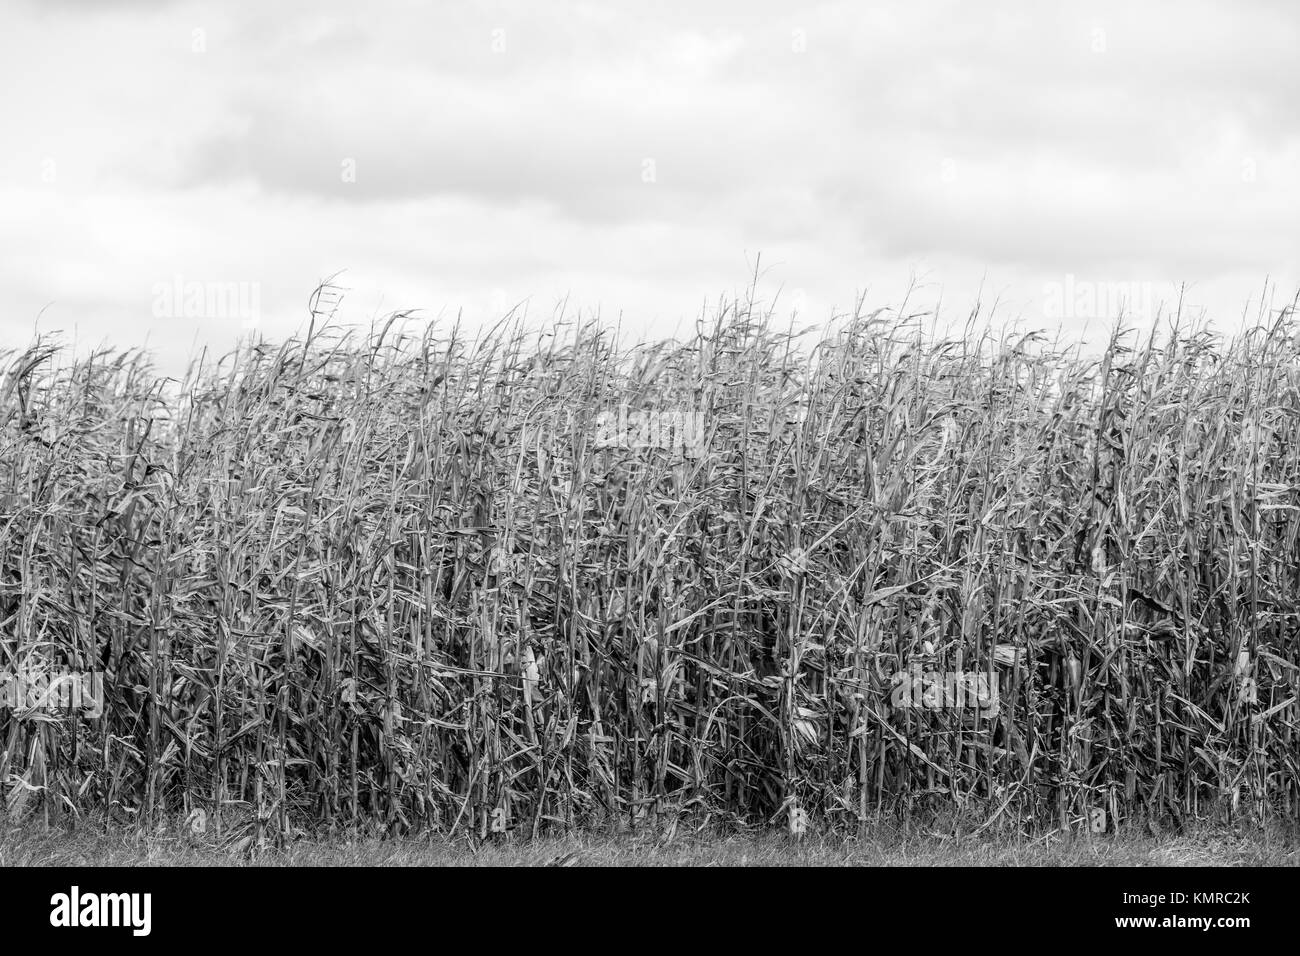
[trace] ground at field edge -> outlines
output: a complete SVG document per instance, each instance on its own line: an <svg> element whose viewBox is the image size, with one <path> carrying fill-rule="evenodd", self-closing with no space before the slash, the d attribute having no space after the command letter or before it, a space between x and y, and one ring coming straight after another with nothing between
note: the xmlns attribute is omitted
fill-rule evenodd
<svg viewBox="0 0 1300 956"><path fill-rule="evenodd" d="M648 834L573 834L527 840L508 838L496 842L434 836L397 838L318 836L303 837L284 848L249 849L213 845L165 831L147 835L139 830L84 825L74 830L30 824L0 829L0 867L27 866L549 866L1300 866L1300 844L1295 833L1276 828L1204 828L1157 836L1141 833L1096 836L1049 834L1038 838L976 835L956 837L883 828L857 836L810 836L798 841L783 833L763 831L722 834L676 834L670 839Z"/></svg>

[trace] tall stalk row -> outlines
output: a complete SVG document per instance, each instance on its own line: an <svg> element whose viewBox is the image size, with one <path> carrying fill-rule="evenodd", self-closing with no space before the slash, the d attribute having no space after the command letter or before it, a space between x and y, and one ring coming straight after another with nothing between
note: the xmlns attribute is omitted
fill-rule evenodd
<svg viewBox="0 0 1300 956"><path fill-rule="evenodd" d="M1191 816L1297 814L1300 640L1300 349L1291 315L1225 342L1202 333L1116 334L1097 357L1027 337L933 338L865 314L842 321L818 341L779 330L758 306L736 302L685 342L625 348L592 324L529 333L509 321L487 335L394 322L363 335L318 329L278 346L254 342L219 360L198 359L179 384L155 374L144 354L106 352L79 359L44 342L3 357L0 391L0 674L102 674L103 715L21 698L0 709L0 780L9 817L103 811L142 822L201 810L216 826L263 836L311 825L534 833L554 825L640 825L679 819L853 825L883 813L950 811L1002 826Z"/></svg>

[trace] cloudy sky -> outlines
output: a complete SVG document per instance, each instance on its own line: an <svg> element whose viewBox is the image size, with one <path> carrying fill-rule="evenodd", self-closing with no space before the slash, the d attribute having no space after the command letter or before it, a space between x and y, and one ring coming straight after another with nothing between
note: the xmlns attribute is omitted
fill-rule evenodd
<svg viewBox="0 0 1300 956"><path fill-rule="evenodd" d="M914 280L919 301L958 319L981 290L1004 317L1077 332L1122 300L1147 313L1179 283L1226 328L1258 309L1268 279L1278 307L1300 287L1300 73L1295 56L1300 6L1292 2L785 3L772 0L629 2L192 2L165 0L9 0L0 32L0 348L58 329L79 343L150 344L170 363L199 343L227 345L250 328L274 337L299 329L315 282L336 272L349 291L340 317L361 322L400 308L477 322L526 298L531 318L548 317L560 301L652 336L688 328L705 303L743 286L761 252L766 292L816 322L866 292L869 306L893 304Z"/></svg>

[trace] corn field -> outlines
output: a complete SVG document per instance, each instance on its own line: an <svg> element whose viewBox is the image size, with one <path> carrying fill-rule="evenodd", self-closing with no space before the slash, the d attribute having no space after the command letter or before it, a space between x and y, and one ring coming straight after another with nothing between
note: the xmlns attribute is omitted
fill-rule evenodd
<svg viewBox="0 0 1300 956"><path fill-rule="evenodd" d="M960 813L986 825L1073 826L1102 810L1107 820L1296 815L1300 799L1300 346L1293 311L1227 340L1198 330L1116 333L1098 354L1009 333L946 339L864 311L799 337L743 297L680 342L627 346L593 323L529 331L513 318L478 336L401 317L361 333L314 320L299 338L196 359L182 382L165 380L140 351L79 356L46 341L0 358L0 672L103 674L101 715L24 703L0 709L0 778L10 819L105 812L142 823L202 810L217 828L247 818L262 836L315 826L381 826L390 832L533 833L556 827L661 825L666 821L849 827L889 814ZM976 675L998 691L992 707L901 706L896 689L909 673ZM940 678L916 677L924 700Z"/></svg>

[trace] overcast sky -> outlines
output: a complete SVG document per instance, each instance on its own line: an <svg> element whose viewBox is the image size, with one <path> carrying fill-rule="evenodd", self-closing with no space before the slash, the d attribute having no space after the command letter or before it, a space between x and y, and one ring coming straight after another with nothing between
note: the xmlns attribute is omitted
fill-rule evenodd
<svg viewBox="0 0 1300 956"><path fill-rule="evenodd" d="M914 278L957 319L981 287L1005 317L1074 332L1124 292L1140 313L1180 283L1226 327L1258 307L1266 277L1277 283L1275 307L1292 298L1300 278L1300 82L1300 3L1276 2L790 3L761 0L638 3L188 2L165 0L9 0L0 29L0 345L26 345L33 332L61 329L81 343L152 344L170 362L199 342L226 346L249 325L272 337L298 329L315 282L335 272L350 290L341 315L357 321L408 307L434 319L463 309L472 322L527 297L532 317L549 316L558 300L654 335L689 328L704 303L742 286L761 252L767 291L816 322L866 289L870 306L892 304ZM243 303L211 296L226 283L242 283ZM176 286L209 294L196 308L171 294Z"/></svg>

